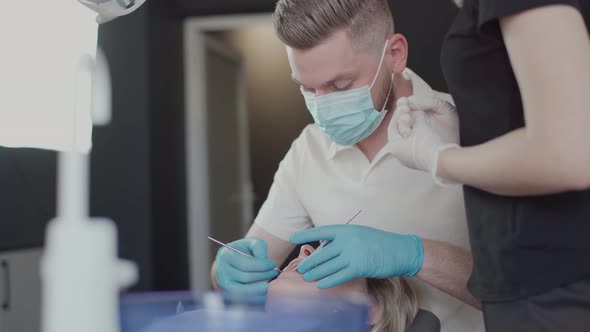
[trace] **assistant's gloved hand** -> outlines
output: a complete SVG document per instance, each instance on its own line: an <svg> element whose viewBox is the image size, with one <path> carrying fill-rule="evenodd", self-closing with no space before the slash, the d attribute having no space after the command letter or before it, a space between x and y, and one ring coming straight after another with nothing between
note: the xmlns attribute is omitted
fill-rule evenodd
<svg viewBox="0 0 590 332"><path fill-rule="evenodd" d="M447 183L436 175L439 153L445 149L458 147L458 118L454 106L441 98L434 95L418 96L403 97L398 99L393 119L394 123L390 128L388 135L389 140L388 149L401 163L410 168L421 170L430 173L437 184L442 185Z"/></svg>
<svg viewBox="0 0 590 332"><path fill-rule="evenodd" d="M276 264L267 257L267 246L266 241L256 238L251 237L238 240L231 243L229 245L239 250L254 256L254 258L245 256L224 247L220 248L216 256L216 279L219 286L225 290L230 291L240 291L262 293L266 293L268 286L268 280L277 276L278 272L274 270Z"/></svg>
<svg viewBox="0 0 590 332"><path fill-rule="evenodd" d="M331 225L317 227L296 233L290 237L290 243L299 244L315 241L331 240L327 245L299 263L297 270L304 274L305 281L313 281L322 279L318 284L318 288L324 289L333 287L359 277L374 278L386 278L400 276L411 277L418 273L423 263L423 250L422 241L416 235L404 235L388 232L365 226L355 225Z"/></svg>

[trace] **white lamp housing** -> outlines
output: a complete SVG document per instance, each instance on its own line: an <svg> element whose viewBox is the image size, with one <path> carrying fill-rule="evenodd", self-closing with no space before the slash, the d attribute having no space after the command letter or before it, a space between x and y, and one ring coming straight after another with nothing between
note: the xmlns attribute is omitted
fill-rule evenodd
<svg viewBox="0 0 590 332"><path fill-rule="evenodd" d="M119 332L118 299L120 290L130 286L136 282L138 274L135 264L117 258L117 235L115 223L107 219L92 219L88 217L89 188L89 153L77 151L64 151L59 153L58 170L58 200L57 217L49 223L46 235L46 245L41 264L41 275L43 284L42 325L42 332ZM99 49L95 58L88 55L82 55L78 63L78 79L73 94L75 98L76 112L83 112L91 103L92 117L102 124L106 124L110 121L111 107L110 83L106 61Z"/></svg>
<svg viewBox="0 0 590 332"><path fill-rule="evenodd" d="M46 235L46 246L41 265L41 275L43 284L42 315L42 332L119 332L119 310L118 299L120 290L134 284L139 279L136 264L117 258L117 231L113 221L106 219L90 219L89 214L89 149L60 151L58 165L58 200L57 217L48 224ZM84 54L78 60L75 76L75 85L72 90L74 105L73 117L74 123L90 109L93 124L104 125L109 124L111 117L111 86L107 61L99 48L95 56ZM105 23L117 17L131 13L141 6L146 0L77 0L99 14L95 21ZM79 136L74 133L74 146Z"/></svg>
<svg viewBox="0 0 590 332"><path fill-rule="evenodd" d="M99 14L96 19L97 23L102 24L110 21L118 17L126 15L131 13L139 8L146 0L77 0L86 6Z"/></svg>

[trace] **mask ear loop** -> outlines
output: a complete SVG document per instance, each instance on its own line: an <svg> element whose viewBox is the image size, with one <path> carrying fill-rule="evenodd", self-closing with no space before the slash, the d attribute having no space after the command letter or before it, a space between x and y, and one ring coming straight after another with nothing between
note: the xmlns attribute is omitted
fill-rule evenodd
<svg viewBox="0 0 590 332"><path fill-rule="evenodd" d="M391 94L391 91L393 87L394 74L392 72L391 78L389 90L388 94L384 103L383 107L381 111L383 112L387 106L387 103Z"/></svg>
<svg viewBox="0 0 590 332"><path fill-rule="evenodd" d="M380 126L383 121L389 110L386 109L389 98L390 97L393 86L393 83L394 75L392 72L390 86L388 94L384 102L384 104L380 112L380 118L378 121L377 127L378 126Z"/></svg>
<svg viewBox="0 0 590 332"><path fill-rule="evenodd" d="M387 49L388 43L386 40L380 60L380 62L374 78L369 87L369 90L371 90L379 75L380 70L381 70L384 58Z"/></svg>

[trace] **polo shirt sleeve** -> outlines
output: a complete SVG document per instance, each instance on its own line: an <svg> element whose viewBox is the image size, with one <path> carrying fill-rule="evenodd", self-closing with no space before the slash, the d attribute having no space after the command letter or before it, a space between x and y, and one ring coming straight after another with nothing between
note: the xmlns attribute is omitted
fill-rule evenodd
<svg viewBox="0 0 590 332"><path fill-rule="evenodd" d="M297 186L299 173L301 173L301 165L304 158L305 150L305 131L309 129L309 126L292 144L284 159L280 163L273 182L266 200L262 206L255 220L255 224L259 226L269 233L282 239L287 241L291 234L309 228L313 226L308 214L301 202Z"/></svg>
<svg viewBox="0 0 590 332"><path fill-rule="evenodd" d="M580 8L578 0L479 0L478 21L478 25L480 28L487 23L504 17L513 15L531 9L544 6L559 4L571 5L579 9Z"/></svg>

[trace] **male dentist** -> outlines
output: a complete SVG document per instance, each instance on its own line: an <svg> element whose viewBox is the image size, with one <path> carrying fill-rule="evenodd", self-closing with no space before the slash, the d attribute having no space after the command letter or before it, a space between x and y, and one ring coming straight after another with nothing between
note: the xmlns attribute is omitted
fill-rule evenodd
<svg viewBox="0 0 590 332"><path fill-rule="evenodd" d="M267 199L245 238L231 244L256 258L249 258L226 249L220 249L212 269L212 279L215 286L230 290L266 291L269 280L278 274L272 268L283 263L296 244L320 240L332 240L327 246L302 262L298 268L308 282L319 280L318 288L329 288L358 277L384 278L402 276L408 277L420 295L420 306L436 314L440 318L443 331L484 331L478 303L465 288L472 265L461 188L436 186L428 174L406 168L388 152L388 130L398 98L412 95L426 98L443 95L434 91L419 77L407 68L408 46L405 36L395 33L392 15L386 0L279 0L274 15L275 31L286 47L294 81L298 84L315 123L306 127L293 144L279 167ZM457 123L439 123L436 127L451 140L458 141ZM348 225L342 225L359 211L363 211Z"/></svg>

